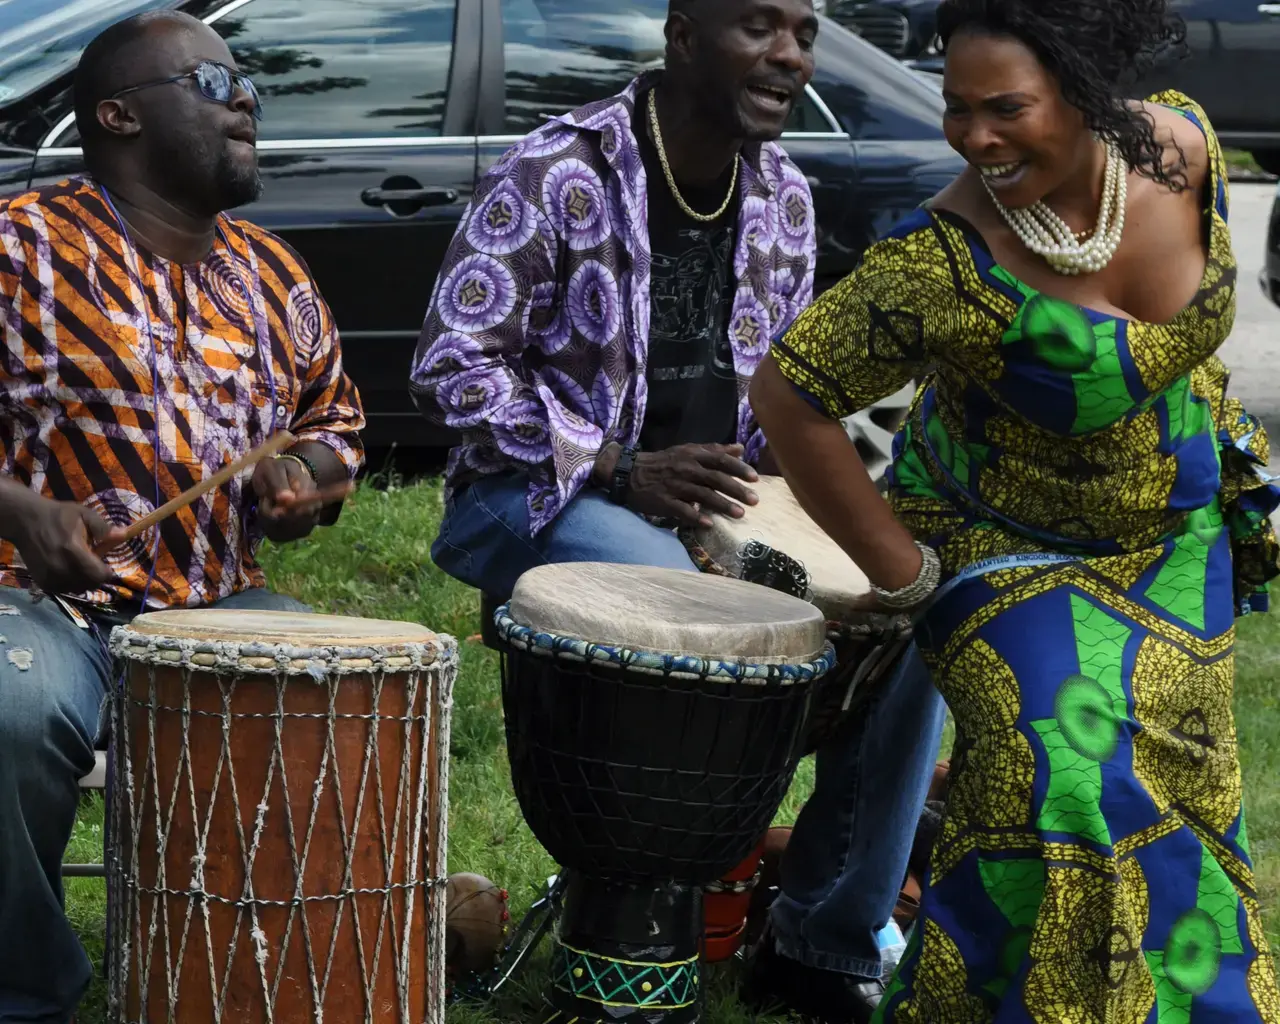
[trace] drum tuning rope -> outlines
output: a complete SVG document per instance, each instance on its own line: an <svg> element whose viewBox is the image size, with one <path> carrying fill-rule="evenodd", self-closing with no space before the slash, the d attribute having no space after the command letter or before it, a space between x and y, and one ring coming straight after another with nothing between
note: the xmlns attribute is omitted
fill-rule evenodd
<svg viewBox="0 0 1280 1024"><path fill-rule="evenodd" d="M444 959L446 799L433 800L427 782L436 779L436 795L447 793L449 730L457 653L453 638L393 647L315 647L146 635L124 626L112 635L111 652L124 663L140 665L114 713L116 757L123 761L112 794L127 842L112 863L113 892L125 904L115 916L121 927L111 969L110 1018L115 1024L134 1024L129 991L144 993L138 1019L157 1013L156 992L167 992L169 1020L175 1015L191 949L202 948L207 956L205 997L213 1000L212 1024L230 1023L233 973L248 966L234 954L245 934L265 1020L280 1018L282 983L296 985L305 975L317 1024L321 1023L336 961L354 948L365 990L365 1021L376 1020L374 983L390 974L401 1021L410 1019L410 978ZM298 756L289 754L290 725L326 722L304 818L296 817ZM271 724L265 776L248 830L243 813L247 782L236 758L255 742L240 733L257 721ZM166 780L158 723L182 721L179 763ZM367 679L367 713L339 712L339 689L352 675ZM275 682L274 710L247 711L237 694L254 686L253 677ZM203 750L205 766L214 762L212 779L200 778L191 734L209 738L209 725L222 737L216 756ZM187 887L172 884L166 851L193 843ZM215 906L235 910L230 948L216 964ZM292 691L327 689L327 711L293 711ZM413 953L415 914L427 914L427 956L421 964ZM442 1024L443 981L431 985L427 1024ZM338 739L363 725L362 754L356 764ZM405 750L397 767L378 746L391 731ZM274 869L293 890L260 893L260 883ZM243 861L240 871L205 869L238 853ZM233 835L217 835L214 818L231 819ZM341 784L346 771L360 779L352 808L351 784ZM238 892L210 879L243 878ZM340 883L327 885L316 878L332 877L336 852ZM317 913L333 925L323 929L307 918ZM282 841L290 872L279 874ZM381 707L383 701L406 708L402 715ZM336 831L337 851L322 845ZM398 678L396 697L389 693L391 676ZM370 878L370 852L379 865Z"/></svg>

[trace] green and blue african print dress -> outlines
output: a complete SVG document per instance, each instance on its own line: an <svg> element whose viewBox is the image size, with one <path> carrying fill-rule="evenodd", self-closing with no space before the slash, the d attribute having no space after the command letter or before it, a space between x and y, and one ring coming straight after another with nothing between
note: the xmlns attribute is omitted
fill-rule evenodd
<svg viewBox="0 0 1280 1024"><path fill-rule="evenodd" d="M1260 918L1250 859L1232 706L1234 615L1266 609L1267 581L1277 574L1277 545L1267 517L1280 501L1264 472L1269 448L1260 424L1226 394L1227 374L1215 352L1228 337L1234 317L1236 273L1227 226L1227 186L1221 150L1201 110L1179 93L1154 97L1200 125L1209 141L1212 172L1204 206L1211 239L1207 269L1197 296L1170 324L1119 319L1036 292L996 264L973 228L949 213L920 210L870 249L858 271L815 303L774 347L774 357L796 386L831 415L845 415L923 376L911 415L898 438L889 494L898 516L941 555L947 575L916 636L958 725L952 787L917 925L877 1020L928 1024L1161 1024L1280 1021L1280 994Z"/></svg>

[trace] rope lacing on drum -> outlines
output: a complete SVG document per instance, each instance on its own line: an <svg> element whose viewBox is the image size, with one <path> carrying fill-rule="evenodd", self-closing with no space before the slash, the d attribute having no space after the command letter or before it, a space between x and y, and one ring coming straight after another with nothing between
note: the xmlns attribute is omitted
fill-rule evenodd
<svg viewBox="0 0 1280 1024"><path fill-rule="evenodd" d="M366 647L301 649L288 646L150 637L119 630L112 639L112 653L148 665L148 700L119 699L113 715L116 754L125 769L116 773L112 799L126 816L132 841L121 865L114 856L118 898L129 899L110 997L119 1021L131 967L138 971L132 980L145 999L150 986L157 937L163 925L163 955L169 1019L177 1019L178 991L194 914L203 926L214 1024L229 1018L227 1003L239 942L246 928L268 1020L273 1021L287 957L299 922L312 1000L313 1024L323 1024L323 1008L345 916L350 916L364 988L364 1021L380 1019L372 992L387 935L391 941L399 1018L407 1021L410 973L424 968L410 962L415 890L424 889L429 918L428 965L442 964L445 952L444 894L446 861L448 758L456 643L444 636L438 643L400 645L388 652ZM191 755L192 683L196 671L216 676L221 703L221 724L221 743L203 822L198 806ZM284 733L286 719L321 717L328 723L301 846L290 800ZM241 793L232 759L232 724L235 719L273 719L272 747L250 835L245 834ZM143 791L138 794L132 758L132 707L181 713L183 743L171 796L162 809L154 713L148 714ZM278 777L294 882L290 900L262 899L254 891L254 868L269 821L271 795ZM224 780L230 792L236 838L244 863L243 889L237 898L208 891L206 879L210 830ZM305 877L322 800L330 788L336 802L343 882L338 892L306 895ZM348 828L334 723L354 719L368 721L352 828ZM363 822L371 772L373 776L377 833L371 840L380 842L384 887L355 888L353 876L357 829ZM170 886L165 856L181 794L187 796L196 845L187 889ZM232 713L237 675L275 676L276 708L271 714ZM418 764L402 757L389 817L378 740L386 727L402 730L404 751L415 750L415 730L420 729ZM236 919L220 985L214 957L209 904L236 907ZM371 714L337 714L339 683L352 673L370 677ZM411 713L426 685L423 713L394 716L379 713L387 672L406 673L406 707ZM285 710L289 685L327 686L327 715L299 714ZM338 903L326 954L316 957L306 909L320 903ZM167 708L158 701L157 668L178 669L183 684L181 708ZM156 886L139 884L141 841L147 825L153 824L157 855ZM356 902L357 896L382 896L371 958ZM261 909L287 908L288 916L278 950L273 950L259 917ZM174 956L169 900L187 900L177 952ZM431 824L426 823L429 770L435 767L439 795ZM419 864L428 827L436 837L432 864ZM403 838L404 882L391 884ZM440 999L430 993L428 1024L437 1024ZM437 724L435 766L428 765L433 724ZM404 922L397 921L395 897L400 892L405 904ZM151 898L149 920L144 921L143 894ZM149 802L155 821L143 820ZM269 968L274 953L278 964L272 978ZM442 984L432 973L430 988Z"/></svg>
<svg viewBox="0 0 1280 1024"><path fill-rule="evenodd" d="M718 659L689 655L652 652L551 634L522 625L511 618L509 605L502 605L495 614L495 626L499 640L510 647L538 656L552 657L591 664L625 667L629 672L658 677L712 682L775 685L808 684L821 677L833 667L836 654L830 643L826 643L822 651L809 660L789 663L761 663L746 658Z"/></svg>

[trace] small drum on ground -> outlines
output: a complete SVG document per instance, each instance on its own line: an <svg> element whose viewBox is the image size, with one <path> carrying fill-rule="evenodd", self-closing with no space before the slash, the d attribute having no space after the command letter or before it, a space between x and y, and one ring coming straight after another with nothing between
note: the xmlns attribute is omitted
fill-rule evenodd
<svg viewBox="0 0 1280 1024"><path fill-rule="evenodd" d="M507 736L514 790L533 833L564 869L567 887L553 956L548 1021L672 1024L697 1020L701 1001L702 887L721 877L756 847L786 793L801 756L813 685L835 662L821 613L805 602L730 579L647 567L576 563L535 568L520 578L510 603L497 612Z"/></svg>
<svg viewBox="0 0 1280 1024"><path fill-rule="evenodd" d="M910 642L911 622L908 616L869 611L862 607L872 589L866 575L804 511L782 476L763 476L752 486L759 498L758 505L746 507L740 520L713 513L711 527L680 530L680 538L701 571L753 582L811 602L824 613L837 656L837 668L821 682L806 747L807 754L833 739L849 720L856 692L869 690L893 671Z"/></svg>
<svg viewBox="0 0 1280 1024"><path fill-rule="evenodd" d="M455 640L406 623L290 613L189 610L145 615L112 633L111 647L126 669L113 705L108 868L111 1022L301 1024L324 1020L439 1024L444 1020L446 799L451 695L458 660Z"/></svg>
<svg viewBox="0 0 1280 1024"><path fill-rule="evenodd" d="M705 962L721 962L731 959L743 944L748 922L747 920L756 889L760 883L760 866L766 843L762 840L746 858L721 878L704 888L704 939L702 957Z"/></svg>

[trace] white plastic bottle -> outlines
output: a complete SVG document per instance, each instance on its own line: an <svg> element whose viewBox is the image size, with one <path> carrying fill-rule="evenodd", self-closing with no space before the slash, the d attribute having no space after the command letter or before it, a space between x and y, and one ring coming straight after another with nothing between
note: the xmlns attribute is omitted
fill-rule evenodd
<svg viewBox="0 0 1280 1024"><path fill-rule="evenodd" d="M891 918L887 925L877 933L876 939L882 959L882 982L888 984L905 950L906 940L902 932L896 922Z"/></svg>

